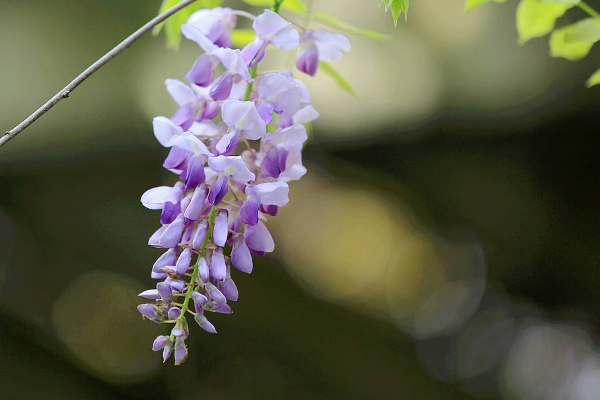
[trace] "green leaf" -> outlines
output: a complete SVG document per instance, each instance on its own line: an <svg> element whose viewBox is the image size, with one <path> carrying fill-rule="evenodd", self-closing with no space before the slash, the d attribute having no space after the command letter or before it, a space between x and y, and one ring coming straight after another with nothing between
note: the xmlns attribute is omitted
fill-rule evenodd
<svg viewBox="0 0 600 400"><path fill-rule="evenodd" d="M580 3L582 1L580 0L540 0L545 3L560 4L574 6Z"/></svg>
<svg viewBox="0 0 600 400"><path fill-rule="evenodd" d="M298 14L302 14L306 13L306 6L302 0L286 0L281 4L281 9ZM254 7L269 8L272 6L273 2L272 0L241 0L245 3Z"/></svg>
<svg viewBox="0 0 600 400"><path fill-rule="evenodd" d="M589 52L593 46L593 42L573 42L567 41L567 37L570 37L577 28L576 23L557 30L553 31L550 41L550 53L552 57L561 57L573 61L579 60L585 57Z"/></svg>
<svg viewBox="0 0 600 400"><path fill-rule="evenodd" d="M329 63L323 62L319 62L319 66L320 70L331 77L337 84L341 89L350 94L353 95L355 94L354 90L351 84L336 71Z"/></svg>
<svg viewBox="0 0 600 400"><path fill-rule="evenodd" d="M600 70L599 68L586 82L586 86L589 88L600 84Z"/></svg>
<svg viewBox="0 0 600 400"><path fill-rule="evenodd" d="M315 20L334 28L344 32L358 35L366 37L373 40L377 40L381 41L385 40L389 40L390 36L386 34L373 30L359 28L339 19L333 15L321 12L319 12L314 15Z"/></svg>
<svg viewBox="0 0 600 400"><path fill-rule="evenodd" d="M556 20L564 14L573 5L565 4L558 4L543 2L540 0L521 0L517 9L517 28L519 35L519 41L521 45L533 38L541 37L551 32L554 28Z"/></svg>
<svg viewBox="0 0 600 400"><path fill-rule="evenodd" d="M213 8L220 5L223 0L201 0L188 6L178 12L161 24L157 25L153 30L155 36L159 34L164 27L167 43L167 47L174 50L178 50L182 36L180 28L185 23L192 13L203 8ZM158 13L161 14L181 2L181 0L163 0Z"/></svg>
<svg viewBox="0 0 600 400"><path fill-rule="evenodd" d="M465 11L469 11L475 8L480 5L493 1L497 3L503 3L507 1L508 0L467 0L465 6Z"/></svg>
<svg viewBox="0 0 600 400"><path fill-rule="evenodd" d="M251 29L236 29L232 31L232 42L235 47L242 48L254 40L255 36L255 31Z"/></svg>
<svg viewBox="0 0 600 400"><path fill-rule="evenodd" d="M405 19L406 21L409 8L409 0L393 0L390 6L394 23L394 26L397 27L397 24L401 14L404 13Z"/></svg>
<svg viewBox="0 0 600 400"><path fill-rule="evenodd" d="M581 42L588 42L592 43L597 42L600 38L600 20L593 18L586 18L570 26L570 30L565 34L565 38L566 42L572 43Z"/></svg>
<svg viewBox="0 0 600 400"><path fill-rule="evenodd" d="M409 8L409 0L378 0L378 5L380 8L382 4L385 5L385 10L386 14L391 8L394 25L396 28L399 17L403 12L405 16L405 20L407 19L407 15Z"/></svg>

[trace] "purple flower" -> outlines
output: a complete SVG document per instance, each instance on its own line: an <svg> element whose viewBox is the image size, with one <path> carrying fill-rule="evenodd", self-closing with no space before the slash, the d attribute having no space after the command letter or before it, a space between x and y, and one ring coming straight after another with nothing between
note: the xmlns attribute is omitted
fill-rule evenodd
<svg viewBox="0 0 600 400"><path fill-rule="evenodd" d="M199 313L197 313L194 318L198 325L207 332L210 333L217 333L217 332L213 324L209 322L205 316Z"/></svg>
<svg viewBox="0 0 600 400"><path fill-rule="evenodd" d="M234 239L232 251L231 256L231 261L233 266L240 271L248 274L252 272L253 266L252 256L243 236L241 235L236 235Z"/></svg>
<svg viewBox="0 0 600 400"><path fill-rule="evenodd" d="M283 19L276 13L270 10L265 10L265 12L257 17L252 24L256 34L256 38L242 50L242 55L247 64L252 67L263 59L268 45L271 44L283 50L291 50L299 46L299 33L293 28L291 24Z"/></svg>
<svg viewBox="0 0 600 400"><path fill-rule="evenodd" d="M319 61L339 61L344 55L344 53L350 51L351 47L350 41L344 35L331 33L325 30L320 30L316 31L308 30L301 35L301 48L296 60L296 65L299 70L311 76L315 75L317 71Z"/></svg>
<svg viewBox="0 0 600 400"><path fill-rule="evenodd" d="M225 208L218 211L213 230L213 237L214 241L217 246L224 247L226 243L228 235L228 212Z"/></svg>
<svg viewBox="0 0 600 400"><path fill-rule="evenodd" d="M158 117L153 120L154 135L162 146L170 148L162 167L176 174L178 181L173 187L161 186L146 191L140 200L147 209L160 210L160 226L148 240L150 246L169 249L155 261L150 277L160 280L154 289L144 291L138 295L153 304L139 304L138 309L144 318L163 324L171 324L171 334L158 336L151 347L155 351L163 350L163 362L173 355L177 366L189 357L185 339L190 335L186 318L189 311L199 326L208 333L216 333L215 326L205 318L205 311L230 315L233 311L227 302L239 300L239 290L231 275L235 270L250 274L253 269L253 255L260 256L275 249L274 241L265 223L267 215L276 216L280 208L289 202L289 182L299 179L307 172L302 162L302 149L308 137L304 125L318 119L319 114L312 106L309 92L305 84L294 78L290 70L259 72L255 80L248 70L262 60L270 46L290 51L300 45L300 36L291 24L268 9L254 20L255 40L240 51L231 48L231 33L236 24L236 12L228 8L217 7L211 10L199 10L182 27L182 35L198 44L204 53L197 57L186 75L189 85L174 79L165 80L167 90L179 107L172 117ZM297 66L302 71L314 76L320 61L337 61L351 48L345 36L322 31L308 31L303 34ZM232 251L226 256L223 249L229 245ZM219 64L225 70L221 75L217 74Z"/></svg>
<svg viewBox="0 0 600 400"><path fill-rule="evenodd" d="M255 226L246 226L245 239L246 243L250 249L255 251L261 253L273 252L275 247L273 239L267 228L263 223L259 221Z"/></svg>
<svg viewBox="0 0 600 400"><path fill-rule="evenodd" d="M232 47L231 31L236 27L237 19L230 8L216 7L212 9L202 9L193 13L187 21L187 24L195 27L214 44L221 47Z"/></svg>

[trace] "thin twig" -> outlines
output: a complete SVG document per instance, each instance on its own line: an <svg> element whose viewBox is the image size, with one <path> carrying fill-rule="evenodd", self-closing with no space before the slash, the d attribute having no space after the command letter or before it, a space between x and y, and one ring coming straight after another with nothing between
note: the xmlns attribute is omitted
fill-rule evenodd
<svg viewBox="0 0 600 400"><path fill-rule="evenodd" d="M62 100L69 97L72 91L102 67L128 48L145 34L177 12L199 0L183 0L178 4L154 18L123 41L107 53L78 76L70 83L36 111L11 130L6 132L0 139L0 148L24 130L58 103Z"/></svg>

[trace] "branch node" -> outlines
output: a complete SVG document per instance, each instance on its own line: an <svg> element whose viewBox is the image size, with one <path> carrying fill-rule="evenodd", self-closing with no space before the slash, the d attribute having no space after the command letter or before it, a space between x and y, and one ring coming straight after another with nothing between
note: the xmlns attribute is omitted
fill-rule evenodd
<svg viewBox="0 0 600 400"><path fill-rule="evenodd" d="M68 98L70 95L70 91L68 90L64 92L63 91L62 98Z"/></svg>

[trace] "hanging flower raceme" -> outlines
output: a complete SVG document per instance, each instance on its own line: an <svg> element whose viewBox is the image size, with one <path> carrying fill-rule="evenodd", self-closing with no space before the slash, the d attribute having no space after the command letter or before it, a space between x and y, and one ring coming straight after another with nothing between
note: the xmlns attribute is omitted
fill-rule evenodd
<svg viewBox="0 0 600 400"><path fill-rule="evenodd" d="M251 273L254 267L253 256L258 257L275 250L275 243L266 225L268 217L277 215L279 209L289 202L289 182L300 179L307 171L302 162L302 149L308 137L304 125L318 118L307 89L289 70L250 74L250 68L257 68L272 46L291 51L300 46L300 34L286 21L277 14L268 10L254 19L255 40L241 50L231 48L231 31L236 25L236 12L225 7L195 12L181 29L185 37L197 43L204 52L196 60L186 77L188 84L172 79L166 81L167 90L179 107L172 118L158 117L153 120L154 133L160 144L171 149L163 166L179 178L175 185L155 187L143 194L141 201L146 208L161 211L160 226L150 238L148 244L164 251L151 268L151 278L158 280L156 287L139 294L149 302L137 307L143 317L159 324L171 324L171 333L157 337L152 346L153 351L162 351L164 361L173 356L177 366L186 360L188 352L185 342L189 334L188 315L207 333L217 333L211 315L232 313L231 303L238 300L239 292L233 278L233 271ZM305 32L302 36L303 49L310 45L320 46L324 36ZM225 69L221 76L214 76L219 64ZM341 50L347 51L350 46L340 45ZM323 51L322 58L330 54Z"/></svg>

